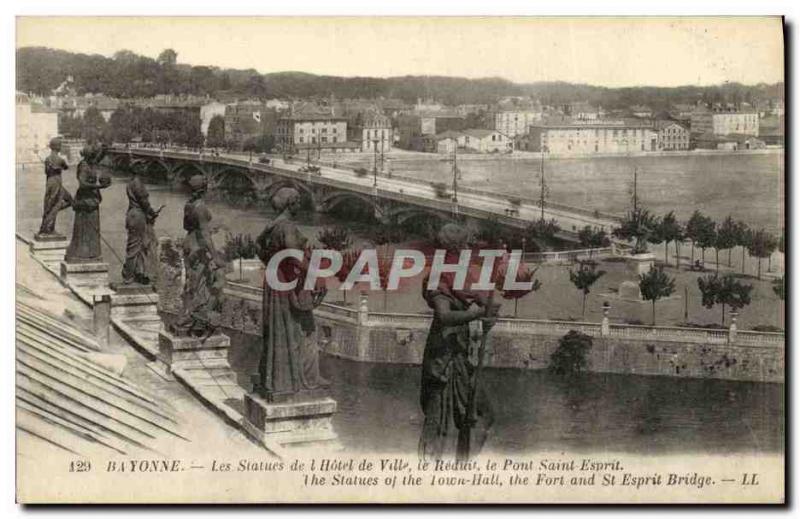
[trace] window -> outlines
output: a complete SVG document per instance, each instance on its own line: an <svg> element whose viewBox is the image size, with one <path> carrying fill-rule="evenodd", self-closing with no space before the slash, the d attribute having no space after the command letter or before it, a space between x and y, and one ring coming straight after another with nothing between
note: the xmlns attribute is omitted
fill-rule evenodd
<svg viewBox="0 0 800 519"><path fill-rule="evenodd" d="M327 143L327 137L322 137L321 140L322 143Z"/></svg>

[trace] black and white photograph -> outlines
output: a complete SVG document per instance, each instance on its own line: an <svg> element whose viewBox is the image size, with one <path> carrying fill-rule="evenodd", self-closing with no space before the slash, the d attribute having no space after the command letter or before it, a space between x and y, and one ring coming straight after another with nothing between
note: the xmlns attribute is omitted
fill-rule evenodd
<svg viewBox="0 0 800 519"><path fill-rule="evenodd" d="M175 16L25 16L15 20L14 216L16 499L21 504L298 503L779 504L785 502L786 400L786 107L783 18L779 16Z"/></svg>

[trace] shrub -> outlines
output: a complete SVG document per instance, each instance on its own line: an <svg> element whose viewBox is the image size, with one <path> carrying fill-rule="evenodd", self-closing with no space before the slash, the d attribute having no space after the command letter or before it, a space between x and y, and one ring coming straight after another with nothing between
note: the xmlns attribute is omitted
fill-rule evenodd
<svg viewBox="0 0 800 519"><path fill-rule="evenodd" d="M548 370L552 373L562 376L567 376L576 374L584 370L587 366L588 362L586 357L592 346L592 338L585 334L572 330L559 340L559 346L551 355Z"/></svg>
<svg viewBox="0 0 800 519"><path fill-rule="evenodd" d="M368 170L365 168L362 167L354 169L354 171L357 177L364 177L368 174Z"/></svg>
<svg viewBox="0 0 800 519"><path fill-rule="evenodd" d="M248 259L256 258L257 248L254 239L248 234L233 234L227 233L226 240L223 250L224 257L228 261L232 261L239 258Z"/></svg>

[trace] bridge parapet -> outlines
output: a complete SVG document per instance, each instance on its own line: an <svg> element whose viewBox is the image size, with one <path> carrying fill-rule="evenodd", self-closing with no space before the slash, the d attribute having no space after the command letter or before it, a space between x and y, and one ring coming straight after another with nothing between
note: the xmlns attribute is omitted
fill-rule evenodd
<svg viewBox="0 0 800 519"><path fill-rule="evenodd" d="M302 162L288 163L276 158L267 163L262 163L251 158L224 154L202 154L198 152L168 149L128 148L114 146L112 153L166 160L195 161L206 165L214 164L243 169L252 175L271 175L319 186L351 192L381 200L388 200L439 212L443 214L456 214L478 219L493 219L504 225L520 228L527 226L541 209L536 200L514 196L522 202L514 211L509 211L511 197L497 193L460 186L458 201L438 196L433 183L405 177L381 177L377 183L370 177L358 177L349 169L323 167L317 172L303 171ZM576 231L587 225L610 232L620 220L612 215L552 202L547 202L544 211L546 219L553 218L557 220L562 229L562 238L575 240ZM524 211L528 217L519 216Z"/></svg>

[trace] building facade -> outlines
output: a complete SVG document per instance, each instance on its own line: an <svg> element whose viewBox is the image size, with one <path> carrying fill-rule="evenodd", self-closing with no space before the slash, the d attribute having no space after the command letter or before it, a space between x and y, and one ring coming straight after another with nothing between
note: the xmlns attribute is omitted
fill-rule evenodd
<svg viewBox="0 0 800 519"><path fill-rule="evenodd" d="M410 114L402 114L397 117L397 145L404 149L420 151L435 151L435 135L449 130L458 131L463 129L466 123L465 118L457 114L441 112L442 113Z"/></svg>
<svg viewBox="0 0 800 519"><path fill-rule="evenodd" d="M542 110L529 109L531 110L494 110L488 113L488 127L508 137L512 138L527 132L530 126L542 120Z"/></svg>
<svg viewBox="0 0 800 519"><path fill-rule="evenodd" d="M656 123L658 135L658 150L671 151L686 150L690 149L690 132L688 128L674 121L660 121Z"/></svg>
<svg viewBox="0 0 800 519"><path fill-rule="evenodd" d="M26 94L16 93L16 162L37 162L47 154L50 140L58 135L58 110L37 104L32 104L30 99Z"/></svg>
<svg viewBox="0 0 800 519"><path fill-rule="evenodd" d="M719 111L701 110L692 113L691 118L691 133L696 134L704 134L723 135L736 134L758 136L759 132L759 116L755 111L749 112Z"/></svg>
<svg viewBox="0 0 800 519"><path fill-rule="evenodd" d="M394 144L394 135L391 118L380 113L374 112L368 112L358 117L351 131L350 140L360 143L361 151L365 152L377 150L382 151L389 151Z"/></svg>
<svg viewBox="0 0 800 519"><path fill-rule="evenodd" d="M347 122L345 118L331 115L305 115L299 114L282 117L278 120L275 132L275 142L286 150L294 150L303 149L309 146L313 148L326 148L328 144L339 145L347 142ZM332 150L341 146L331 146Z"/></svg>
<svg viewBox="0 0 800 519"><path fill-rule="evenodd" d="M212 118L218 115L224 118L226 113L226 105L220 102L212 101L200 107L201 132L205 138L208 134L208 129Z"/></svg>
<svg viewBox="0 0 800 519"><path fill-rule="evenodd" d="M235 148L242 148L249 141L273 135L276 129L279 116L277 111L268 107L260 101L243 101L226 105L224 114L225 122L225 140L228 145Z"/></svg>
<svg viewBox="0 0 800 519"><path fill-rule="evenodd" d="M528 142L528 151L543 152L561 155L604 154L621 154L658 150L658 134L651 126L620 121L570 121L539 124L531 126Z"/></svg>

